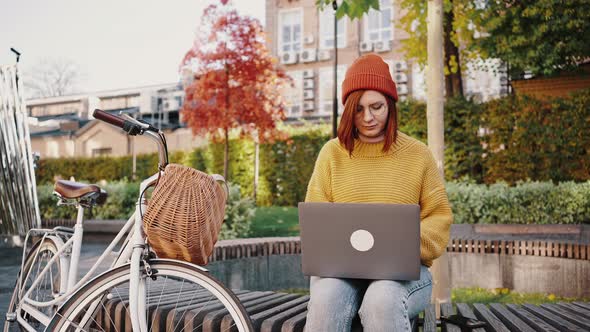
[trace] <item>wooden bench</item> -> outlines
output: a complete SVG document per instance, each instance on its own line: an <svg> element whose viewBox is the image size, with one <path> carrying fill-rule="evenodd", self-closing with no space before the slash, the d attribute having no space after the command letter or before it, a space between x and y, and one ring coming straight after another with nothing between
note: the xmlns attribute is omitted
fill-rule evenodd
<svg viewBox="0 0 590 332"><path fill-rule="evenodd" d="M575 302L537 305L493 304L489 305L479 304L470 305L463 303L444 303L440 308L443 315L459 314L466 317L476 318L487 323L487 328L474 329L475 332L500 331L590 331L590 303ZM281 332L302 331L305 325L309 296L265 291L234 291L245 307L250 316L256 331L271 332ZM193 331L197 326L202 326L204 331L231 331L232 320L226 312L217 306L209 304L204 310L199 303L193 303L195 297L187 296L179 304L164 305L153 303L149 305L149 322L153 322L152 331L164 331L175 326L179 330ZM98 320L115 317L108 326L114 331L132 331L126 308L126 299L113 299L104 306L109 312L108 317L104 312L99 315ZM442 327L443 331L460 332L460 328L452 324L442 323L435 318L435 305L430 305L413 323L413 331L437 331L437 327ZM352 331L362 331L357 318Z"/></svg>

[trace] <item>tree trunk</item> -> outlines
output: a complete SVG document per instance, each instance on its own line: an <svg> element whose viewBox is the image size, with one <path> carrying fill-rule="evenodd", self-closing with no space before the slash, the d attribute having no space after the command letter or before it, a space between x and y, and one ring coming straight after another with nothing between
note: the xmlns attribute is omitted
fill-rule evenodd
<svg viewBox="0 0 590 332"><path fill-rule="evenodd" d="M229 160L229 129L225 127L224 131L225 139L224 159L224 177L227 183L229 180L228 176Z"/></svg>
<svg viewBox="0 0 590 332"><path fill-rule="evenodd" d="M461 70L461 66L459 50L451 39L452 31L453 33L454 12L454 8L450 11L444 14L444 50L445 64L449 70L449 74L445 76L445 85L446 97L449 98L463 96L463 88ZM454 58L456 63L456 72L451 72L451 59Z"/></svg>
<svg viewBox="0 0 590 332"><path fill-rule="evenodd" d="M229 181L229 177L228 179L229 171L229 128L224 128L225 141L224 158L224 177L227 183ZM226 96L225 94L226 102L226 112L229 113L230 111L230 100L229 77L229 68L227 64L227 59L224 64L225 71L226 75ZM225 48L225 43L224 46Z"/></svg>
<svg viewBox="0 0 590 332"><path fill-rule="evenodd" d="M428 18L427 37L428 71L427 74L427 113L428 145L432 152L437 164L439 172L443 175L444 145L444 104L443 87L444 79L443 48L443 0L429 0L427 14ZM440 308L439 304L445 302L450 302L450 292L449 265L446 253L443 253L443 255L434 261L433 266L429 269L432 273L433 279L432 301L435 305L437 316L440 316Z"/></svg>

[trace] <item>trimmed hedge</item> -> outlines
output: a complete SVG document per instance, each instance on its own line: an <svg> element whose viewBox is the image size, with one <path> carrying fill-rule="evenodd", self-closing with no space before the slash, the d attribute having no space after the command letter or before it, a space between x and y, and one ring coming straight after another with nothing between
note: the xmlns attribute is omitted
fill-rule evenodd
<svg viewBox="0 0 590 332"><path fill-rule="evenodd" d="M527 179L542 181L585 181L590 179L590 89L575 93L569 98L559 98L543 101L524 96L520 97L510 97L492 101L486 104L486 110L482 120L491 133L484 138L487 145L485 183L492 183L502 180L511 183Z"/></svg>
<svg viewBox="0 0 590 332"><path fill-rule="evenodd" d="M569 224L590 223L590 181L582 183L566 182L555 185L550 182L522 182L512 187L505 183L499 183L491 185L468 183L449 182L446 187L456 223L515 224ZM104 206L96 208L86 218L109 219L125 219L132 213L138 194L138 184L118 182L104 186L109 193L109 198ZM224 229L223 237L243 237L249 235L254 206L252 200L241 196L238 186L232 185L230 199L226 213L227 225ZM71 207L55 207L56 200L51 197L52 187L48 185L38 187L42 219L74 219L76 211Z"/></svg>
<svg viewBox="0 0 590 332"><path fill-rule="evenodd" d="M513 96L481 104L462 98L448 100L445 105L445 174L448 181L470 180L475 182L492 184L501 181L513 185L522 180L563 182L568 181L590 181L590 89L574 94L570 99L536 100L526 97ZM256 205L271 206L296 206L304 197L317 155L325 142L330 139L330 125L289 128L291 138L270 144L261 144L259 151L259 181L256 196ZM37 182L41 184L52 183L57 176L68 177L94 182L102 180L113 181L131 179L131 156L121 157L41 159L37 169ZM230 139L229 180L240 185L242 196L253 197L254 192L255 144L249 139ZM208 147L187 151L178 151L170 153L170 160L210 173L223 174L223 144L211 143ZM414 101L398 103L400 130L426 143L426 104ZM146 178L156 172L157 155L151 154L137 156L137 180ZM485 135L480 128L488 128Z"/></svg>
<svg viewBox="0 0 590 332"><path fill-rule="evenodd" d="M448 182L446 188L455 218L454 223L512 224L569 224L590 223L590 181L582 183L565 182L555 185L550 182L519 182L514 186L510 186L506 183L500 183L489 185Z"/></svg>

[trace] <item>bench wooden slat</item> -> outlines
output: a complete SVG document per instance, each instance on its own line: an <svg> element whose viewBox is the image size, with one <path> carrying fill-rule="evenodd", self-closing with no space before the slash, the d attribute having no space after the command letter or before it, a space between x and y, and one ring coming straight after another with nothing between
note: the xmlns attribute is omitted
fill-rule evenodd
<svg viewBox="0 0 590 332"><path fill-rule="evenodd" d="M197 307L202 305L202 301L207 301L206 298L212 296L206 291L189 291L184 294L171 294L161 293L165 295L161 299L151 298L148 301L148 319L153 326L154 330L164 329L167 323L168 316L173 309L184 309L185 312L192 307ZM220 306L221 302L212 302L211 305L216 305ZM129 317L129 311L124 313ZM130 317L125 318L130 322Z"/></svg>
<svg viewBox="0 0 590 332"><path fill-rule="evenodd" d="M423 328L423 332L434 332L437 330L436 313L436 309L434 304L430 304L426 309L424 313Z"/></svg>
<svg viewBox="0 0 590 332"><path fill-rule="evenodd" d="M209 314L213 312L219 311L222 307L218 305L214 306L209 305L203 309L203 307L197 308L191 310L185 315L185 319L184 323L185 331L192 331L198 326L205 323L203 322ZM247 293L243 296L238 296L238 298L243 305L245 307L258 304L276 298L273 292L254 292L254 294L250 293Z"/></svg>
<svg viewBox="0 0 590 332"><path fill-rule="evenodd" d="M309 300L309 296L305 295L306 296L298 296L298 297L278 306L269 309L250 316L254 329L256 330L260 329L261 325L266 319L274 317L279 314L284 312L294 307L298 307L302 304L307 305Z"/></svg>
<svg viewBox="0 0 590 332"><path fill-rule="evenodd" d="M517 305L513 304L507 304L507 307L516 315L532 327L537 330L545 331L550 332L558 332L560 331L540 318L521 307Z"/></svg>
<svg viewBox="0 0 590 332"><path fill-rule="evenodd" d="M473 304L474 310L473 308L474 312L478 319L485 321L487 324L485 331L490 331L510 332L510 330L488 309L486 305L479 303Z"/></svg>
<svg viewBox="0 0 590 332"><path fill-rule="evenodd" d="M586 318L590 320L590 310L587 310L583 308L570 303L559 302L557 305L571 312Z"/></svg>
<svg viewBox="0 0 590 332"><path fill-rule="evenodd" d="M590 329L590 320L587 319L581 316L577 316L562 308L554 304L542 304L541 307L554 314L576 325Z"/></svg>
<svg viewBox="0 0 590 332"><path fill-rule="evenodd" d="M307 312L307 306L308 302L306 302L287 310L282 312L269 318L264 320L260 328L260 332L280 332L284 322L289 319L304 312Z"/></svg>
<svg viewBox="0 0 590 332"><path fill-rule="evenodd" d="M590 303L574 302L571 303L573 304L580 307L585 309L590 310Z"/></svg>
<svg viewBox="0 0 590 332"><path fill-rule="evenodd" d="M441 303L440 307L441 309L441 315L449 316L454 314L454 310L452 304L450 303ZM461 328L453 324L445 322L443 322L444 328L447 332L461 332Z"/></svg>
<svg viewBox="0 0 590 332"><path fill-rule="evenodd" d="M529 304L524 304L523 308L543 319L545 321L561 330L576 331L581 331L579 332L585 331L579 327L548 311L535 305Z"/></svg>
<svg viewBox="0 0 590 332"><path fill-rule="evenodd" d="M477 318L468 304L464 303L457 303L456 305L457 309L461 315L468 318L477 319ZM485 328L476 328L478 329L474 329L471 331L478 332L485 332Z"/></svg>
<svg viewBox="0 0 590 332"><path fill-rule="evenodd" d="M504 324L510 331L533 332L536 331L528 325L502 305L498 303L490 303L490 309Z"/></svg>
<svg viewBox="0 0 590 332"><path fill-rule="evenodd" d="M302 332L306 322L307 310L285 321L281 329L281 332Z"/></svg>
<svg viewBox="0 0 590 332"><path fill-rule="evenodd" d="M165 317L164 321L162 322L168 331L175 331L180 325L180 328L184 328L184 322L189 314L189 310L197 308L202 308L206 305L209 308L213 309L213 305L217 308L222 308L223 306L219 300L211 301L211 294L202 294L194 298L189 302L184 301L177 306L171 305L167 306L160 314ZM158 319L153 319L154 323L158 321Z"/></svg>
<svg viewBox="0 0 590 332"><path fill-rule="evenodd" d="M282 305L292 300L302 297L297 294L282 294L282 296L274 300L270 301L246 308L247 312L250 317L257 314L265 311ZM220 331L232 331L237 330L234 325L234 330L231 328L234 324L232 316L228 314L221 320L221 324Z"/></svg>

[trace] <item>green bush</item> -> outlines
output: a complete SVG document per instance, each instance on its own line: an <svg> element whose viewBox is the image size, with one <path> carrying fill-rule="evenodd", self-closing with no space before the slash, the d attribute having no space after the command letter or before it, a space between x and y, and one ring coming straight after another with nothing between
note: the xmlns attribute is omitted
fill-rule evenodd
<svg viewBox="0 0 590 332"><path fill-rule="evenodd" d="M139 193L139 183L128 183L124 181L118 181L106 184L101 184L101 188L105 189L108 193L108 197L105 204L86 210L85 218L90 219L127 219L134 212ZM42 219L76 219L77 210L72 206L57 206L58 199L53 194L53 185L41 185L37 187L39 203L40 213Z"/></svg>
<svg viewBox="0 0 590 332"><path fill-rule="evenodd" d="M493 224L557 224L590 223L590 181L583 183L566 182L555 185L550 182L520 182L512 187L505 183L499 183L491 185L468 183L447 183L447 191L454 215L454 222L472 224L476 223Z"/></svg>
<svg viewBox="0 0 590 332"><path fill-rule="evenodd" d="M575 93L569 98L557 98L546 100L538 100L525 96L511 96L486 103L482 121L489 132L483 139L487 145L485 165L485 183L494 183L502 180L511 184L528 179L535 181L585 181L590 179L590 100L590 89Z"/></svg>
<svg viewBox="0 0 590 332"><path fill-rule="evenodd" d="M245 238L249 236L251 226L255 211L254 201L250 198L244 197L241 194L239 185L231 184L229 186L229 195L226 207L225 215L225 219L220 232L219 239Z"/></svg>
<svg viewBox="0 0 590 332"><path fill-rule="evenodd" d="M590 181L582 183L564 182L556 185L550 182L518 182L515 187L502 182L492 185L478 184L472 182L447 182L446 188L454 216L454 223L517 224L571 224L590 223ZM276 207L264 208L251 230L251 226L255 212L253 199L242 196L238 185L234 184L230 186L230 194L226 211L226 221L223 227L222 238L244 237L254 235L266 234L267 229L275 229L286 228L292 236L294 217L292 207L287 210ZM105 205L95 208L87 213L86 218L107 219L127 219L133 212L138 195L138 183L113 182L103 186L110 193ZM71 206L56 206L57 201L52 195L52 185L38 186L38 194L42 219L74 219L77 211ZM284 225L277 219L283 219Z"/></svg>

